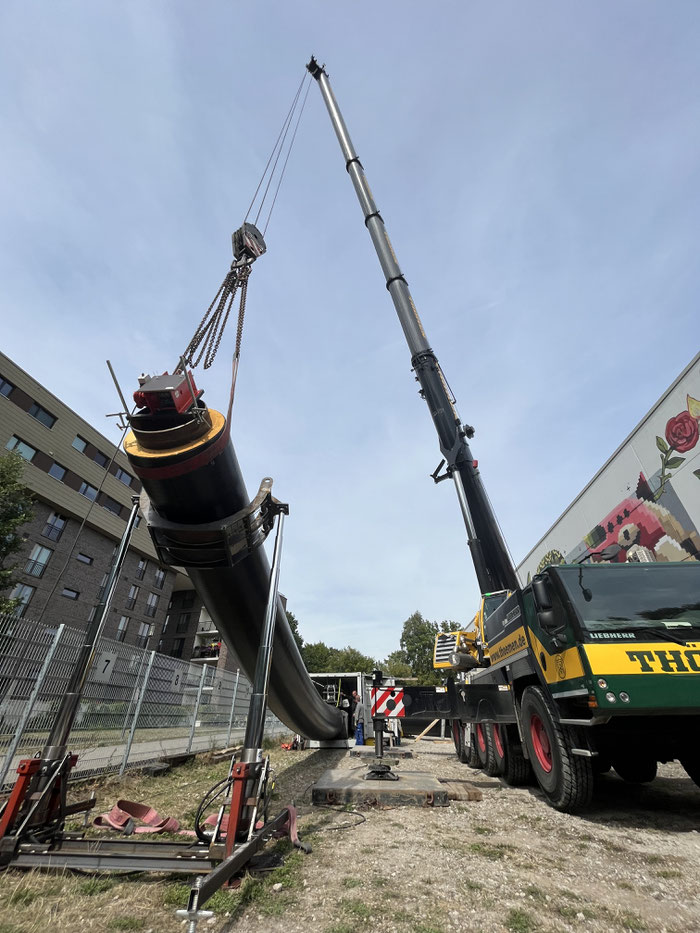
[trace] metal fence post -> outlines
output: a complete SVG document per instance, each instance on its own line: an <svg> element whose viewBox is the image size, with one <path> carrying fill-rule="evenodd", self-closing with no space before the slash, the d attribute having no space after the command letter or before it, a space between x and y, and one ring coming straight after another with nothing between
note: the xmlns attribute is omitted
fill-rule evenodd
<svg viewBox="0 0 700 933"><path fill-rule="evenodd" d="M134 688L130 699L128 708L125 714L121 733L121 737L123 740L133 705L139 693L139 681L143 667L144 661L148 653L144 650L140 659L139 666L135 680Z"/></svg>
<svg viewBox="0 0 700 933"><path fill-rule="evenodd" d="M148 682L154 661L156 653L155 651L151 651L142 686L137 703L127 744L125 750L119 774L122 776L126 768L132 745L142 705L146 692Z"/></svg>
<svg viewBox="0 0 700 933"><path fill-rule="evenodd" d="M227 747L230 745L233 721L234 715L235 705L238 689L240 677L240 669L237 669L236 678L233 694L229 719L227 739L226 743Z"/></svg>
<svg viewBox="0 0 700 933"><path fill-rule="evenodd" d="M14 738L8 749L0 774L0 787L2 787L13 758L20 743L42 686L65 628L65 624L60 624L45 657L35 683L17 727Z"/></svg>
<svg viewBox="0 0 700 933"><path fill-rule="evenodd" d="M190 753L196 726L196 721L201 699L207 667L207 665L203 663L200 679L195 706L193 713L192 724L187 749L187 754Z"/></svg>

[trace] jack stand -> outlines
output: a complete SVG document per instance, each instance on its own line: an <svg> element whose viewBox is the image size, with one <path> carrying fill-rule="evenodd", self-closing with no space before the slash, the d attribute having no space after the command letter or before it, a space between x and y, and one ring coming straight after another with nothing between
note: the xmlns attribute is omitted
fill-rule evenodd
<svg viewBox="0 0 700 933"><path fill-rule="evenodd" d="M387 717L383 714L376 714L372 719L375 736L375 759L368 764L368 770L364 780L377 780L398 781L400 777L392 771L391 766L383 761L385 723Z"/></svg>
<svg viewBox="0 0 700 933"><path fill-rule="evenodd" d="M212 895L241 871L253 855L272 835L288 833L294 845L309 853L310 848L299 841L296 828L296 810L288 806L272 821L266 822L269 799L268 788L270 772L269 757L263 758L262 748L277 607L283 518L289 509L280 503L264 626L258 651L243 751L239 762L232 760L226 797L220 810L210 849L211 856L221 851L221 838L225 830L224 859L206 878L198 877L192 886L187 909L176 912L178 917L189 921L188 933L196 933L197 922L212 915L201 908ZM228 808L228 820L224 831L224 812ZM258 815L262 815L262 825L258 825Z"/></svg>

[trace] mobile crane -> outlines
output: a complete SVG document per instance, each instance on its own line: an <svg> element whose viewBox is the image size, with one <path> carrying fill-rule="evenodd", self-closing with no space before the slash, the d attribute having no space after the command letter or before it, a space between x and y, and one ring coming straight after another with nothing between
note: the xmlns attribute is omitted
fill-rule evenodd
<svg viewBox="0 0 700 933"><path fill-rule="evenodd" d="M547 568L521 587L468 444L475 430L461 421L443 372L427 337L329 83L326 69L313 58L306 67L320 88L411 355L411 365L437 432L443 460L432 475L435 482L453 480L483 601L475 631L455 634L451 653L463 674L448 680L449 713L460 757L515 785L528 781L531 769L547 801L562 812L586 808L592 797L595 774L613 766L620 776L634 783L653 779L658 762L679 759L694 782L700 785L700 562L675 563L561 565ZM487 599L498 594L498 606L485 612Z"/></svg>

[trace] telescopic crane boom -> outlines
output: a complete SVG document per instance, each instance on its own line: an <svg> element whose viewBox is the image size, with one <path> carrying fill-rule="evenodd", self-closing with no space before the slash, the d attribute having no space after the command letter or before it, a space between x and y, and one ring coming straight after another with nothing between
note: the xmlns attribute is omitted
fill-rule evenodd
<svg viewBox="0 0 700 933"><path fill-rule="evenodd" d="M436 356L430 346L407 284L399 266L383 221L374 200L363 169L332 91L326 69L312 57L307 68L320 87L354 187L393 302L411 354L411 363L437 432L441 450L446 466L446 473L453 481L466 528L468 541L481 592L486 593L498 590L514 590L519 587L516 574L467 442L474 432L472 428L462 423ZM438 469L433 476L438 481Z"/></svg>

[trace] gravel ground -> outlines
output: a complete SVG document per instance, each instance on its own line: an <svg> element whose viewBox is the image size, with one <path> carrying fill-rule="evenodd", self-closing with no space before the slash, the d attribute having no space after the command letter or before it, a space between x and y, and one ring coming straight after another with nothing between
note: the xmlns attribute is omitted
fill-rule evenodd
<svg viewBox="0 0 700 933"><path fill-rule="evenodd" d="M416 747L417 758L399 763L397 770L420 770L451 779L470 779L484 793L481 802L452 802L448 808L359 808L354 812L310 807L308 785L328 767L356 768L358 759L328 751L289 753L291 766L279 775L280 799L296 798L301 810L300 825L312 831L314 852L304 858L295 877L264 901L254 903L222 929L243 933L265 930L271 933L347 933L372 926L386 933L436 933L473 930L524 933L532 931L700 931L700 791L677 764L663 766L654 784L636 787L623 782L612 773L601 778L595 807L581 817L554 812L534 788L510 788L459 763L448 740L422 740ZM288 902L277 917L275 896Z"/></svg>
<svg viewBox="0 0 700 933"><path fill-rule="evenodd" d="M311 786L327 768L363 769L363 764L343 750L271 751L277 781L271 816L287 802L298 805L302 836L314 846L310 855L290 851L286 841L276 845L286 855L284 866L265 876L246 880L236 892L218 892L208 904L216 913L198 926L198 933L356 933L359 929L395 933L448 933L479 930L483 933L522 933L646 931L650 933L700 931L700 791L676 764L663 766L654 784L634 788L611 774L601 777L595 807L582 816L563 815L551 809L534 788L509 788L458 762L450 740L424 739L415 746L416 758L400 762L396 770L421 770L452 780L469 780L483 792L481 802L452 802L448 808L350 806L311 807ZM189 887L181 877L55 875L10 870L0 874L0 933L31 933L81 931L140 931L144 933L183 933L188 927L175 918L175 909L186 904ZM227 765L203 757L154 779L132 774L95 783L99 813L120 797L145 801L190 826L203 791L226 774Z"/></svg>

